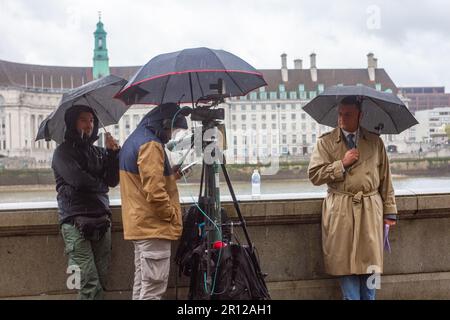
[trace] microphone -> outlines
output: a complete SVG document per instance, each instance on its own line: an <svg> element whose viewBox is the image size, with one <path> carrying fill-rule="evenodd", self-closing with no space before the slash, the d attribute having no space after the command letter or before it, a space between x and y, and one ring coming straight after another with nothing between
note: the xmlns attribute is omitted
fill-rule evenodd
<svg viewBox="0 0 450 320"><path fill-rule="evenodd" d="M189 134L189 135L182 137L178 139L169 141L166 145L166 147L169 151L173 151L175 148L180 147L181 150L186 149L191 149L192 144L194 140L194 134Z"/></svg>

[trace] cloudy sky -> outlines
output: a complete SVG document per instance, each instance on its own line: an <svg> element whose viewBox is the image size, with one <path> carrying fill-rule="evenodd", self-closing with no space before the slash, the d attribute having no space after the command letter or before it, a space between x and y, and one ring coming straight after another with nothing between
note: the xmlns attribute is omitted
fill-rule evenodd
<svg viewBox="0 0 450 320"><path fill-rule="evenodd" d="M293 67L293 59L302 58L304 67L309 67L309 53L316 52L318 68L354 68L367 67L367 52L373 52L378 59L378 66L386 69L398 86L446 86L446 91L450 93L450 2L445 0L409 1L377 0L317 1L288 0L85 0L0 0L0 59L25 63L72 66L87 66L92 64L93 34L100 10L108 37L107 42L111 66L142 65L157 54L179 50L185 48L203 46L227 50L243 58L257 68L280 68L280 54L284 52L288 54L288 67Z"/></svg>

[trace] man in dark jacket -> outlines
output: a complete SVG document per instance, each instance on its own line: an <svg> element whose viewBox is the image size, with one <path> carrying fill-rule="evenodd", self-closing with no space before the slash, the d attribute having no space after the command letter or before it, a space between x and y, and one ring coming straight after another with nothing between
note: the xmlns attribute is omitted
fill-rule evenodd
<svg viewBox="0 0 450 320"><path fill-rule="evenodd" d="M98 120L92 109L86 106L74 106L65 113L66 130L64 142L58 146L53 155L52 168L55 174L59 217L61 231L65 244L65 251L69 259L69 268L79 273L79 287L75 286L79 291L78 299L98 299L102 297L111 253L111 229L109 201L108 195L109 187L116 187L119 182L119 166L118 155L119 147L110 134L106 134L106 149L92 145L98 138Z"/></svg>

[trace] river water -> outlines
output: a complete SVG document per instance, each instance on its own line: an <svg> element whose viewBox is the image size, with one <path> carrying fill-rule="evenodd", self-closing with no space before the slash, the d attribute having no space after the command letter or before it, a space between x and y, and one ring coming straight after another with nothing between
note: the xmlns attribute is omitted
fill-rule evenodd
<svg viewBox="0 0 450 320"><path fill-rule="evenodd" d="M53 186L24 186L16 187L2 187L0 190L0 203L15 203L30 202L55 201L56 197L56 192ZM448 177L394 177L393 180L394 187L397 191L401 190L412 191L416 193L435 191L450 192L450 176ZM313 186L307 179L270 180L264 181L264 176L262 176L261 189L261 194L278 194L301 193L321 193L326 191L326 186ZM181 197L198 197L199 184L180 181L178 185ZM239 182L233 182L233 189L237 195L251 195L251 186L250 182L237 181ZM120 190L118 187L110 190L110 199L120 199ZM230 195L225 183L221 184L221 195Z"/></svg>

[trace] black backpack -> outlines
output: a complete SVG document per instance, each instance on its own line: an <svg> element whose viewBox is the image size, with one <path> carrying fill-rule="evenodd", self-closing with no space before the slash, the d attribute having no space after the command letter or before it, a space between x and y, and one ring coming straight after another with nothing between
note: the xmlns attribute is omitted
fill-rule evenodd
<svg viewBox="0 0 450 320"><path fill-rule="evenodd" d="M175 261L179 267L179 276L184 275L190 277L189 293L188 298L192 300L208 300L212 299L223 300L253 300L270 299L263 275L259 267L258 259L253 248L230 242L231 238L231 229L226 226L222 227L223 241L228 244L221 249L210 249L210 258L206 252L206 240L202 233L202 226L205 218L196 206L192 206L183 216L183 231L175 257ZM211 283L206 284L206 275L208 264L213 273ZM222 224L230 221L222 208Z"/></svg>

